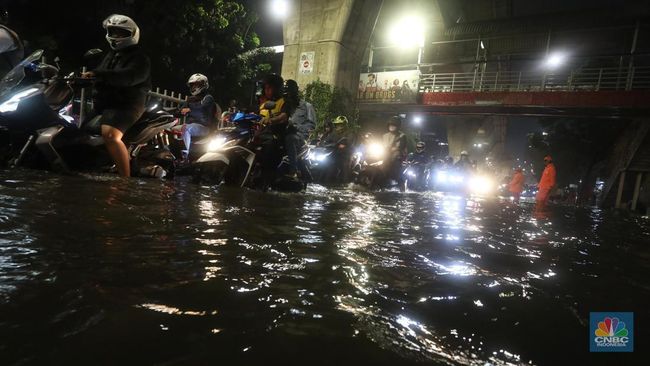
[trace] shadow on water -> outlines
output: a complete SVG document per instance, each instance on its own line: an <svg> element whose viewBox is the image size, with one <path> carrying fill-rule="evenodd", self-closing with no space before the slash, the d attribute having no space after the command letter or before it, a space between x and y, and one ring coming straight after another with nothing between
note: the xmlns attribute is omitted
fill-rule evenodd
<svg viewBox="0 0 650 366"><path fill-rule="evenodd" d="M289 364L417 364L518 365L598 364L618 360L633 362L635 354L610 358L588 353L588 311L616 310L635 311L639 319L647 315L648 282L650 229L646 221L596 210L553 208L544 218L533 214L533 207L486 201L470 201L428 193L369 192L313 186L306 194L284 194L201 187L182 181L123 180L104 176L63 177L39 172L0 172L0 339L0 364L149 364L166 365L259 364L274 359Z"/></svg>

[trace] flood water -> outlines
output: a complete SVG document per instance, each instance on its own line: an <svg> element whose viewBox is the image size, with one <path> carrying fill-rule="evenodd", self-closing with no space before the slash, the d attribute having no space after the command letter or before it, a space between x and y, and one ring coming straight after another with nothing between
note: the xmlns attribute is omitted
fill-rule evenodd
<svg viewBox="0 0 650 366"><path fill-rule="evenodd" d="M313 186L305 194L281 194L195 186L188 181L122 180L108 176L65 177L41 172L15 171L0 173L0 365L82 364L87 365L252 365L271 364L324 365L493 365L642 364L641 341L649 335L642 322L649 316L650 226L647 219L591 209L553 207L547 216L534 215L530 205L515 206L495 201L463 201L430 193L369 192ZM589 311L635 311L637 343L633 354L589 354Z"/></svg>

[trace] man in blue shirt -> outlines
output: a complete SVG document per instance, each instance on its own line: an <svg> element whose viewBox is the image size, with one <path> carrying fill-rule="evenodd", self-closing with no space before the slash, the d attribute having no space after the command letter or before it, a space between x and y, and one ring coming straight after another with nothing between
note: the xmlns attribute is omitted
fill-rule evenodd
<svg viewBox="0 0 650 366"><path fill-rule="evenodd" d="M189 155L191 145L192 137L202 137L208 135L211 127L215 121L215 116L220 114L218 111L218 107L213 97L208 92L209 83L207 76L200 74L193 74L188 81L188 85L191 95L188 99L187 106L181 110L181 113L187 116L186 124L183 126L182 137L185 147L183 151L183 159L187 159Z"/></svg>
<svg viewBox="0 0 650 366"><path fill-rule="evenodd" d="M285 81L285 98L290 107L291 113L289 120L295 129L295 133L300 140L298 143L301 144L308 140L316 125L316 113L312 104L301 98L298 85L296 81L290 79Z"/></svg>

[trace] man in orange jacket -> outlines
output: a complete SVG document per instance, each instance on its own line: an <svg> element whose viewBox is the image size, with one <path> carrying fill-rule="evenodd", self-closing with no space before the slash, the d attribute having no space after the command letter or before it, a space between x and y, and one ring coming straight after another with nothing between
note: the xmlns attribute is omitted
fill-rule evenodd
<svg viewBox="0 0 650 366"><path fill-rule="evenodd" d="M512 179L509 184L509 192L513 195L515 203L519 203L521 194L523 190L525 179L522 168L516 168Z"/></svg>
<svg viewBox="0 0 650 366"><path fill-rule="evenodd" d="M545 156L544 161L546 166L544 170L538 186L538 192L536 198L537 204L543 207L547 204L550 196L553 189L556 185L556 169L553 163L551 156Z"/></svg>

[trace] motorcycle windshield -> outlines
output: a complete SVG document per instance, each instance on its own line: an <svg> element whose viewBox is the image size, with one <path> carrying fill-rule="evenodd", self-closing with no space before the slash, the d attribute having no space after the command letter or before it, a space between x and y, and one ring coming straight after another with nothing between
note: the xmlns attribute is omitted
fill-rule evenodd
<svg viewBox="0 0 650 366"><path fill-rule="evenodd" d="M20 84L20 82L24 79L25 75L25 68L41 58L43 54L43 50L37 50L18 64L10 71L0 80L0 96L4 95Z"/></svg>

